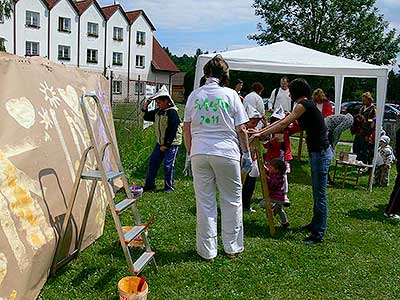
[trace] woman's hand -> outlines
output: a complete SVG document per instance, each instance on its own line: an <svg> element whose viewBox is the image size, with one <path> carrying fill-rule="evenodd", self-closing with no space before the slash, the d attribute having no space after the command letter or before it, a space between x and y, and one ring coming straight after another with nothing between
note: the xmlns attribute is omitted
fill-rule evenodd
<svg viewBox="0 0 400 300"><path fill-rule="evenodd" d="M259 129L257 128L251 128L247 129L247 131L248 135L252 135L259 132Z"/></svg>
<svg viewBox="0 0 400 300"><path fill-rule="evenodd" d="M161 146L160 147L160 151L163 152L167 150L169 148L163 145Z"/></svg>
<svg viewBox="0 0 400 300"><path fill-rule="evenodd" d="M249 136L249 144L253 142L254 139L262 137L261 136L259 132L258 132L256 133L255 133Z"/></svg>

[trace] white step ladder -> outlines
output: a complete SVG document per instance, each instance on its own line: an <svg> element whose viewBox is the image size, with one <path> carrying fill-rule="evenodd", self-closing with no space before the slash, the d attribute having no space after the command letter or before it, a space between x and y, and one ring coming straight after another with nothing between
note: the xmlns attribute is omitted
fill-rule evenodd
<svg viewBox="0 0 400 300"><path fill-rule="evenodd" d="M85 122L90 137L91 145L84 152L80 161L73 187L68 200L67 209L56 250L50 274L54 275L57 269L61 267L77 256L80 250L87 221L87 216L90 210L98 180L102 182L104 187L108 204L119 236L119 240L121 245L128 265L129 271L137 275L151 260L157 270L156 261L147 236L147 229L154 217L145 225L141 222L139 213L136 204L136 200L133 196L128 184L121 162L118 151L113 142L111 132L108 126L98 97L93 93L88 93L81 96L80 101L81 108ZM57 261L58 255L61 249L71 217L72 211L81 180L89 180L92 182L88 197L85 213L86 218L84 218L75 250L69 255L61 260ZM96 142L95 135L90 122L85 102L86 98L92 98L96 104L96 107L104 127L108 141L100 150L96 146ZM124 188L127 198L117 203L114 202L111 191L111 186L113 180L119 178L122 180ZM127 210L131 207L135 220L135 225L128 231L124 233L120 221L119 214ZM139 236L144 242L144 251L134 263L128 245ZM105 171L103 161L107 147L111 148L111 153L117 165L118 170L112 171ZM84 170L87 158L90 151L94 152L97 165L97 170L88 172Z"/></svg>

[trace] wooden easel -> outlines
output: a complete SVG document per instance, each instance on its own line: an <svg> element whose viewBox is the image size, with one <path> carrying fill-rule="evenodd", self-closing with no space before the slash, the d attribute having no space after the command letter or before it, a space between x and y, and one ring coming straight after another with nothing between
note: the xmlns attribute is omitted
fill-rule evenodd
<svg viewBox="0 0 400 300"><path fill-rule="evenodd" d="M257 163L259 170L260 175L263 198L265 200L266 204L266 216L271 236L274 237L276 232L275 230L272 210L267 182L267 178L266 174L264 170L264 164L261 152L260 143L260 142L259 138L256 138L251 142L250 147L251 152L255 151L257 158ZM244 184L245 179L247 176L247 174L245 174L242 179Z"/></svg>

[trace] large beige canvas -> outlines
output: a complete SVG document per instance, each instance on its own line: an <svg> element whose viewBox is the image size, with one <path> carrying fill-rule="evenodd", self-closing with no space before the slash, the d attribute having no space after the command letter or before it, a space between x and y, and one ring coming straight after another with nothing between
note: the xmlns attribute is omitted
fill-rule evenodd
<svg viewBox="0 0 400 300"><path fill-rule="evenodd" d="M47 278L59 237L60 230L66 210L66 206L81 155L90 142L79 104L80 94L87 92L96 92L113 131L112 116L108 98L108 82L103 76L86 72L76 68L52 63L43 58L23 58L0 52L0 289L0 300L9 299L36 299ZM105 217L106 200L101 183L97 188L96 194L89 214L87 227L83 240L83 248L89 245L102 234ZM72 221L67 231L66 243L63 244L62 255L67 255L75 246L83 218L90 182L84 180L80 186L76 203L74 207ZM106 133L93 103L89 104L89 114L99 145L106 143ZM86 169L96 169L94 155L90 155ZM112 168L108 151L106 157L107 169Z"/></svg>

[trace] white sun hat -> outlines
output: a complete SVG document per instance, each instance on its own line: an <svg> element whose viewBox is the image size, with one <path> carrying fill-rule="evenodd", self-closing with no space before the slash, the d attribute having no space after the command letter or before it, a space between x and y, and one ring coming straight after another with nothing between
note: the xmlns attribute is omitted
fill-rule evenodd
<svg viewBox="0 0 400 300"><path fill-rule="evenodd" d="M170 103L174 106L175 106L175 104L171 96L170 95L168 90L166 86L164 84L156 93L152 95L149 99L154 100L160 97L165 97L165 96L169 98Z"/></svg>
<svg viewBox="0 0 400 300"><path fill-rule="evenodd" d="M380 141L381 141L388 145L389 143L390 145L390 137L385 135L384 135L380 137Z"/></svg>

